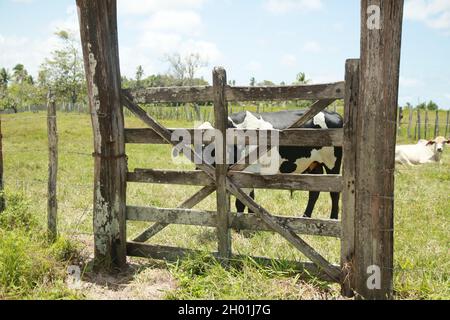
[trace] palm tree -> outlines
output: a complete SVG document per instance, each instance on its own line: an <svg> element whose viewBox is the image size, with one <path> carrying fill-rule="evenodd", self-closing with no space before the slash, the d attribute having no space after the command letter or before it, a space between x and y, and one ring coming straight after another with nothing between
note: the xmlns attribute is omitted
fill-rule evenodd
<svg viewBox="0 0 450 320"><path fill-rule="evenodd" d="M308 80L305 73L303 72L301 72L297 75L296 80L296 84L306 84L310 83L310 82L309 78Z"/></svg>
<svg viewBox="0 0 450 320"><path fill-rule="evenodd" d="M28 73L23 64L17 64L13 69L13 79L18 83L22 83L27 80L28 80Z"/></svg>
<svg viewBox="0 0 450 320"><path fill-rule="evenodd" d="M7 87L10 80L11 80L11 76L9 72L5 68L1 68L3 69L0 69L0 87L4 87L5 88Z"/></svg>

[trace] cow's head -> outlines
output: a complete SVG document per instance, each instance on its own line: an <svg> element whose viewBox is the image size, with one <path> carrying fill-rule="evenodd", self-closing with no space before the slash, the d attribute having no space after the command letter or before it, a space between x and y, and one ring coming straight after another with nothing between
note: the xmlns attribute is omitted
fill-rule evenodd
<svg viewBox="0 0 450 320"><path fill-rule="evenodd" d="M446 145L446 144L450 144L450 140L445 138L441 136L442 137L437 137L436 139L428 141L427 146L434 146L435 153L436 152L442 154Z"/></svg>

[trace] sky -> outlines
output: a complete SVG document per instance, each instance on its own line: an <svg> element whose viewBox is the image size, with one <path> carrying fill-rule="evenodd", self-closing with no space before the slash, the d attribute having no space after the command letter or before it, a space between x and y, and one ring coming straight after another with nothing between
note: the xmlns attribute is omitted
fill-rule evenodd
<svg viewBox="0 0 450 320"><path fill-rule="evenodd" d="M257 81L270 80L276 83L290 83L294 81L297 73L304 72L313 83L320 83L344 80L345 59L359 57L360 0L148 0L118 0L119 41L122 76L134 77L138 65L142 65L146 75L168 72L169 67L163 58L168 54L179 53L183 55L199 53L209 64L198 73L211 83L211 71L214 66L222 66L226 68L229 80L235 80L238 85L248 85L251 77L255 77ZM405 10L399 99L401 104L434 100L441 108L450 109L450 0L405 0ZM36 75L40 65L59 44L53 33L59 29L70 29L78 36L78 23L75 0L0 0L0 66L11 70L16 63L23 63L32 75Z"/></svg>

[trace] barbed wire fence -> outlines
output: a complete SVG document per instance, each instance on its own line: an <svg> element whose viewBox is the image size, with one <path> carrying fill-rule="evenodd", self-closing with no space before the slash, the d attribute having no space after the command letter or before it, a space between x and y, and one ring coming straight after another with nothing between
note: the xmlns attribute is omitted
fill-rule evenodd
<svg viewBox="0 0 450 320"><path fill-rule="evenodd" d="M59 167L58 192L58 222L59 231L72 238L84 240L92 236L91 226L92 216L93 165L93 160L92 152L83 151L72 148L60 143L58 147L58 156L62 158L69 157L77 157L82 166L74 170L64 165ZM0 183L6 189L24 195L27 200L34 201L31 205L32 209L37 211L46 212L47 198L48 174L47 170L49 149L45 143L36 144L32 139L28 145L10 143L11 136L7 135L1 136L3 141L0 145L0 167L4 165L1 159L6 160L7 166L6 172L0 168ZM35 114L27 115L14 115L0 116L0 130L8 132L15 127L22 127L26 130L29 124L41 121L39 128L43 132L47 132L46 120L50 117L46 115ZM23 160L25 156L34 156L34 163L27 163L31 167L37 167L38 172L30 176L20 172L21 168L11 168L11 159ZM396 266L395 270L398 277L405 277L410 273L422 273L426 275L434 274L441 275L441 271L411 267ZM399 175L411 171L416 171L416 169L408 166L401 166L396 170ZM401 204L422 201L417 199L399 197L395 200ZM446 137L448 133L448 116L444 122L441 115L440 127L444 128ZM430 201L439 201L439 195L429 194ZM58 134L60 139L65 135L64 130L60 130ZM406 124L402 122L403 129ZM26 136L26 131L21 133Z"/></svg>

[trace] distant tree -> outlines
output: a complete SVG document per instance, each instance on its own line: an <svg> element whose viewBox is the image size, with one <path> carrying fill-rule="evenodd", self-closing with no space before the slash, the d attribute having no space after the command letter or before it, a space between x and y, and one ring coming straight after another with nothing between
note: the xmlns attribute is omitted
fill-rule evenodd
<svg viewBox="0 0 450 320"><path fill-rule="evenodd" d="M144 70L141 64L137 67L136 74L136 87L141 87L142 83L141 84L144 74Z"/></svg>
<svg viewBox="0 0 450 320"><path fill-rule="evenodd" d="M311 80L307 79L307 77L305 73L303 72L299 72L296 77L296 81L293 83L298 85L307 84L311 82Z"/></svg>
<svg viewBox="0 0 450 320"><path fill-rule="evenodd" d="M52 52L50 59L47 59L41 67L40 74L44 76L46 84L52 87L57 96L62 99L70 102L73 104L77 103L81 95L85 95L85 88L84 83L85 79L84 74L83 62L79 43L75 38L73 34L66 30L62 30L55 33L62 44L60 48Z"/></svg>
<svg viewBox="0 0 450 320"><path fill-rule="evenodd" d="M416 106L416 109L422 110L426 110L427 108L427 104L424 102L420 103Z"/></svg>
<svg viewBox="0 0 450 320"><path fill-rule="evenodd" d="M281 86L285 86L286 84L283 80L280 84Z"/></svg>
<svg viewBox="0 0 450 320"><path fill-rule="evenodd" d="M9 83L11 79L11 75L7 69L3 68L1 68L0 71L0 87L5 89L7 88Z"/></svg>
<svg viewBox="0 0 450 320"><path fill-rule="evenodd" d="M264 80L264 81L258 83L258 86L275 86L275 82L274 84L273 82L268 80Z"/></svg>
<svg viewBox="0 0 450 320"><path fill-rule="evenodd" d="M428 102L427 106L427 110L431 111L435 111L439 109L438 105L433 101L432 100Z"/></svg>
<svg viewBox="0 0 450 320"><path fill-rule="evenodd" d="M202 59L199 53L192 53L183 57L178 53L170 55L166 55L166 60L169 64L169 73L176 81L175 85L181 86L188 85L196 85L195 77L197 73L201 68L205 67L209 64L206 60Z"/></svg>
<svg viewBox="0 0 450 320"><path fill-rule="evenodd" d="M252 77L250 80L250 86L254 87L255 85L256 87L256 81L255 77Z"/></svg>

